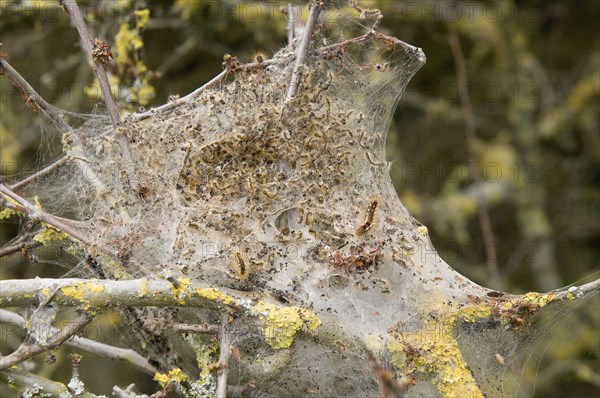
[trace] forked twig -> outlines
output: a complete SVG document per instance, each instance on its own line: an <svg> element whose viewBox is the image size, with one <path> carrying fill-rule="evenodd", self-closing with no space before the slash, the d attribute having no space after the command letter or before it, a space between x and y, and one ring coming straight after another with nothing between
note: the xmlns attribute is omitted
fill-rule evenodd
<svg viewBox="0 0 600 398"><path fill-rule="evenodd" d="M43 343L37 342L29 344L28 343L24 343L14 352L4 357L0 358L0 370L5 369L9 367L41 353L51 350L59 346L68 339L77 333L92 320L93 316L87 313L82 313L77 316L74 321L67 326L51 336Z"/></svg>
<svg viewBox="0 0 600 398"><path fill-rule="evenodd" d="M295 63L293 69L292 76L286 97L286 102L290 100L297 95L300 78L301 70L306 58L312 37L313 32L321 9L319 1L313 1L311 5L307 22L303 32L301 40L297 50Z"/></svg>
<svg viewBox="0 0 600 398"><path fill-rule="evenodd" d="M102 357L112 360L122 361L128 363L142 371L149 374L155 374L157 371L145 358L133 350L116 347L78 336L73 336L63 343L73 348L83 351L95 354ZM26 322L24 318L13 312L4 309L0 309L0 322L16 325L25 330ZM50 327L49 332L55 334L59 332L57 328Z"/></svg>

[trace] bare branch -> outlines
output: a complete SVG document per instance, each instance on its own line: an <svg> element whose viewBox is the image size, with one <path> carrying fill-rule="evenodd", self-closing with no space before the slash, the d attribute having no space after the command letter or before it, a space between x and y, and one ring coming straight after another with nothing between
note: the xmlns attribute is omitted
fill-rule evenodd
<svg viewBox="0 0 600 398"><path fill-rule="evenodd" d="M78 336L73 336L64 343L64 344L73 348L100 356L112 360L122 361L128 363L142 371L149 374L155 374L157 371L145 358L133 350L116 347ZM4 309L0 309L0 323L7 323L19 326L21 329L25 330L26 321L22 317L15 313ZM50 333L56 334L59 330L55 328L50 328Z"/></svg>
<svg viewBox="0 0 600 398"><path fill-rule="evenodd" d="M39 396L53 396L57 397L62 396L72 396L72 395L67 386L62 383L50 380L34 374L15 368L0 370L0 380L10 385L18 387L23 390L31 388L33 386L39 386L41 390L38 391ZM87 392L84 392L77 397L86 398L99 398L98 396Z"/></svg>
<svg viewBox="0 0 600 398"><path fill-rule="evenodd" d="M290 3L288 3L287 10L288 23L287 27L287 31L288 45L291 45L296 33L295 29L297 22L298 15L297 14L297 9Z"/></svg>
<svg viewBox="0 0 600 398"><path fill-rule="evenodd" d="M301 68L304 64L315 26L321 9L318 1L313 1L310 7L309 15L302 37L301 41L297 49L295 62L290 83L286 97L286 102L290 100L297 95L301 72Z"/></svg>
<svg viewBox="0 0 600 398"><path fill-rule="evenodd" d="M65 219L54 216L38 208L20 196L15 193L3 184L0 182L0 192L15 201L20 205L27 216L34 220L40 220L57 228L63 232L80 241L87 244L92 244L92 242L85 238L81 233L65 223Z"/></svg>
<svg viewBox="0 0 600 398"><path fill-rule="evenodd" d="M26 234L17 238L13 244L0 248L0 257L6 256L14 253L20 251L25 251L41 246L41 243L35 241L29 240L34 234Z"/></svg>
<svg viewBox="0 0 600 398"><path fill-rule="evenodd" d="M219 334L219 328L217 325L199 324L177 324L173 326L176 333L196 333L215 334Z"/></svg>
<svg viewBox="0 0 600 398"><path fill-rule="evenodd" d="M69 156L62 155L44 168L33 174L20 181L9 186L12 191L17 191L35 180L44 176L50 173L57 168L69 160Z"/></svg>
<svg viewBox="0 0 600 398"><path fill-rule="evenodd" d="M120 118L117 105L111 91L106 71L100 60L96 60L92 55L94 48L94 42L88 30L80 10L75 0L61 0L65 9L69 14L72 22L75 26L79 34L81 46L89 57L91 58L93 71L98 80L106 107L112 122L115 127L120 123Z"/></svg>
<svg viewBox="0 0 600 398"><path fill-rule="evenodd" d="M21 362L29 358L57 347L72 336L77 333L87 324L92 320L93 316L87 313L82 313L77 316L68 326L60 330L47 339L45 342L26 343L22 344L16 351L4 357L0 358L0 370L4 369Z"/></svg>
<svg viewBox="0 0 600 398"><path fill-rule="evenodd" d="M227 387L228 365L231 347L230 346L230 340L229 331L226 329L229 321L229 313L225 312L222 317L219 335L220 341L219 369L218 372L217 385L216 398L226 398L227 394Z"/></svg>
<svg viewBox="0 0 600 398"><path fill-rule="evenodd" d="M120 121L119 111L116 103L111 91L106 71L100 59L95 59L93 54L95 43L88 30L80 10L75 0L62 0L64 8L68 13L79 34L82 47L89 57L91 57L93 70L98 80L104 100L116 134L117 141L124 159L126 163L131 165L135 164L128 139L118 128ZM126 170L129 177L130 185L133 191L137 190L138 184L135 170L128 169Z"/></svg>
<svg viewBox="0 0 600 398"><path fill-rule="evenodd" d="M34 110L39 109L53 121L57 125L60 130L73 134L73 130L69 124L64 119L57 109L44 100L31 86L4 58L0 58L0 74L5 74L21 92L28 106L35 105Z"/></svg>
<svg viewBox="0 0 600 398"><path fill-rule="evenodd" d="M502 276L498 267L498 258L496 239L491 223L488 207L484 197L480 199L478 210L478 214L479 222L485 244L487 269L491 279L491 284L494 289L502 289L503 281ZM468 90L462 90L460 94L461 108L465 125L465 129L469 152L470 164L477 164L477 155L478 141L476 133L476 127L474 114ZM449 33L448 40L454 59L456 71L456 77L459 87L468 87L466 67L466 62L454 24L448 23ZM474 173L475 177L474 183L478 184L481 180L481 173Z"/></svg>

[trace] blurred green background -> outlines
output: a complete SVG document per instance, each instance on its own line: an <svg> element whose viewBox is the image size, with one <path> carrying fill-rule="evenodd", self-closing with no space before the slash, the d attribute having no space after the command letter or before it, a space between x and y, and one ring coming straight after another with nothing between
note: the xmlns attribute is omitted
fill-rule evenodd
<svg viewBox="0 0 600 398"><path fill-rule="evenodd" d="M545 291L598 276L600 269L600 23L600 1L514 1L361 1L360 7L379 8L385 16L379 30L422 48L428 57L427 64L414 76L394 116L388 137L387 154L392 164L390 172L400 198L414 216L429 227L432 240L443 258L462 274L483 285L515 293ZM171 96L187 94L220 72L223 54L230 53L249 63L258 51L270 56L286 44L286 18L279 8L288 2L159 0L80 1L92 34L111 44L115 59L110 69L116 94L125 110L161 105ZM103 112L95 93L92 72L79 49L77 33L55 1L0 0L0 48L12 65L53 105L74 112ZM534 372L524 373L523 381L537 397L587 397L600 395L600 310L597 296L553 327ZM5 181L13 181L45 164L60 152L60 139L38 115L27 108L7 78L0 78L0 171ZM81 370L92 391L109 394L111 385L134 382L151 389L153 385L146 376L98 358L98 366L85 367L85 359ZM60 277L67 270L58 261L31 264L20 255L0 259L0 278ZM60 380L69 380L69 368L39 363L37 373ZM0 246L10 241L19 231L16 219L0 223ZM106 340L111 342L113 315L95 321ZM2 342L5 355L18 341L12 338ZM304 2L296 2L304 19L307 13Z"/></svg>

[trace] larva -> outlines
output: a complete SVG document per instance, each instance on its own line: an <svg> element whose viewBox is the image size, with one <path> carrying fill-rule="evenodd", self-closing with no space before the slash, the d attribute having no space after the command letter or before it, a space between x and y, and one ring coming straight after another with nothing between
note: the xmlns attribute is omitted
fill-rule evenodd
<svg viewBox="0 0 600 398"><path fill-rule="evenodd" d="M238 277L242 279L248 278L247 277L247 276L249 269L248 264L241 252L237 250L234 255L235 259L235 271Z"/></svg>
<svg viewBox="0 0 600 398"><path fill-rule="evenodd" d="M362 235L366 233L373 227L374 223L375 214L377 209L379 205L379 199L374 199L370 203L364 216L363 222L356 228L355 233L358 236Z"/></svg>
<svg viewBox="0 0 600 398"><path fill-rule="evenodd" d="M246 262L244 261L244 257L242 257L242 253L238 252L235 252L235 258L237 262L238 266L238 272L239 270L241 276L245 276L246 274Z"/></svg>

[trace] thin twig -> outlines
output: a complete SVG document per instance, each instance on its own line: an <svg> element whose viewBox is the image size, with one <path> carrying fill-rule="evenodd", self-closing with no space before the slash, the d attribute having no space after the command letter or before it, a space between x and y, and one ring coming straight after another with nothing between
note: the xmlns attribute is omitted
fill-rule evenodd
<svg viewBox="0 0 600 398"><path fill-rule="evenodd" d="M59 346L73 335L77 333L87 324L92 320L93 316L86 312L78 315L68 326L60 330L48 338L46 342L24 343L14 352L4 357L0 358L0 371L9 367L41 353L54 349Z"/></svg>
<svg viewBox="0 0 600 398"><path fill-rule="evenodd" d="M581 299L586 297L593 293L600 293L600 278L593 281L578 287L573 286L569 288L564 288L554 294L556 295L555 301L558 300Z"/></svg>
<svg viewBox="0 0 600 398"><path fill-rule="evenodd" d="M22 235L16 239L13 243L4 247L0 248L0 257L6 256L20 251L25 250L26 251L37 247L41 245L41 243L31 240L30 240L36 233L27 233L29 234Z"/></svg>
<svg viewBox="0 0 600 398"><path fill-rule="evenodd" d="M69 160L69 156L62 155L51 163L42 169L20 181L13 184L8 187L13 191L17 191L35 180L40 178L50 173L57 168Z"/></svg>
<svg viewBox="0 0 600 398"><path fill-rule="evenodd" d="M217 385L216 398L226 398L227 394L227 387L228 365L231 349L229 331L226 329L229 321L229 313L225 311L222 318L219 334L220 342L220 353L218 362L219 366L217 381Z"/></svg>
<svg viewBox="0 0 600 398"><path fill-rule="evenodd" d="M92 54L94 49L94 41L88 30L80 10L75 0L62 0L62 4L70 16L71 21L75 26L79 34L81 46L92 61L92 68L95 75L98 80L106 107L114 127L120 123L120 118L118 108L115 100L112 94L107 74L105 69L101 61L94 58Z"/></svg>
<svg viewBox="0 0 600 398"><path fill-rule="evenodd" d="M132 115L138 120L143 120L154 115L154 114L158 112L162 112L170 110L182 104L193 101L195 99L203 92L207 89L213 86L222 80L226 77L228 73L227 68L220 73L208 82L191 93L187 95L176 100L142 113Z"/></svg>
<svg viewBox="0 0 600 398"><path fill-rule="evenodd" d="M182 105L193 101L199 97L204 91L211 88L226 78L230 72L229 69L225 69L211 80L187 95L178 99L157 107L145 112L133 114L132 117L138 120L144 120L158 113L166 112L174 109ZM270 59L259 63L258 62L254 63L242 64L239 68L241 72L248 71L259 68L263 68L270 65L284 63L289 60L283 59Z"/></svg>
<svg viewBox="0 0 600 398"><path fill-rule="evenodd" d="M23 391L27 390L31 397L32 386L37 386L37 390L35 396L52 396L56 397L69 396L73 396L72 392L62 383L51 380L45 378L16 368L0 370L0 380L12 386L16 386ZM99 398L98 396L88 392L83 392L77 397L84 398Z"/></svg>
<svg viewBox="0 0 600 398"><path fill-rule="evenodd" d="M45 115L57 125L59 129L67 134L68 139L72 142L72 146L77 147L82 147L80 138L75 131L63 118L56 108L45 101L31 86L5 59L0 58L0 74L4 73L23 94L27 99L32 101L37 107L43 111ZM97 191L104 191L104 186L92 169L83 162L78 162L83 174L89 177L96 187Z"/></svg>
<svg viewBox="0 0 600 398"><path fill-rule="evenodd" d="M133 350L116 347L78 336L74 336L67 340L64 344L73 348L100 356L112 360L122 361L128 363L142 371L149 374L155 374L157 371L145 358ZM19 315L8 310L0 309L0 323L6 323L16 325L25 330L26 320ZM59 330L50 326L49 333L56 334Z"/></svg>
<svg viewBox="0 0 600 398"><path fill-rule="evenodd" d="M288 23L287 26L287 33L288 45L291 45L296 33L295 30L296 25L298 16L296 7L290 3L288 3L287 10Z"/></svg>
<svg viewBox="0 0 600 398"><path fill-rule="evenodd" d="M466 90L467 82L466 62L454 24L450 23L448 25L449 31L448 40L453 56L455 62L457 83L461 89L460 94L461 108L465 124L465 128L469 152L470 164L476 164L477 154L477 146L476 125L470 97L469 90ZM498 267L498 263L496 241L489 214L487 203L482 196L478 210L478 214L479 222L485 244L487 269L491 279L491 286L501 291L503 285L502 276ZM482 180L480 173L474 173L474 183L478 183Z"/></svg>
<svg viewBox="0 0 600 398"><path fill-rule="evenodd" d="M302 35L301 41L297 49L295 63L293 69L292 76L286 97L286 102L290 100L297 95L301 72L301 68L304 64L308 51L317 20L321 9L318 1L313 1L311 5L307 22Z"/></svg>
<svg viewBox="0 0 600 398"><path fill-rule="evenodd" d="M425 58L420 48L409 44L392 36L390 36L371 30L363 35L348 39L329 45L321 47L313 51L318 55L323 56L329 56L337 51L342 49L352 44L360 43L369 40L379 40L384 41L387 45L391 45L401 47L405 52L416 53L422 53L418 55L422 58L422 62L424 62Z"/></svg>
<svg viewBox="0 0 600 398"><path fill-rule="evenodd" d="M176 333L190 333L211 334L219 334L219 328L217 325L201 324L177 324L173 326Z"/></svg>
<svg viewBox="0 0 600 398"><path fill-rule="evenodd" d="M0 182L0 192L18 203L22 207L25 214L33 220L40 220L57 228L72 237L86 244L93 244L78 231L74 229L59 218L48 213L38 208L20 196L15 193L3 184Z"/></svg>
<svg viewBox="0 0 600 398"><path fill-rule="evenodd" d="M202 86L187 95L176 100L141 113L132 114L132 117L137 120L144 120L157 114L167 112L187 103L191 102L198 98L206 90L211 88L226 78L229 71L226 69ZM383 40L387 42L403 48L407 51L416 52L421 50L417 47L413 46L394 37L371 31L364 35L320 48L315 50L315 53L320 56L326 56L332 52L351 44L363 42L371 39L378 40ZM240 71L247 71L259 68L264 68L269 65L286 64L292 60L294 56L282 58L272 59L266 60L260 63L251 63L240 65Z"/></svg>
<svg viewBox="0 0 600 398"><path fill-rule="evenodd" d="M4 58L0 58L0 74L5 74L20 91L27 102L28 106L30 101L35 104L36 108L41 109L59 128L59 129L72 135L74 134L72 127L67 123L57 109L44 100L31 86Z"/></svg>
<svg viewBox="0 0 600 398"><path fill-rule="evenodd" d="M114 397L119 398L148 398L150 397L146 394L140 394L135 391L134 392L135 386L135 384L130 384L126 389L122 389L117 386L113 386L112 393Z"/></svg>
<svg viewBox="0 0 600 398"><path fill-rule="evenodd" d="M409 386L401 384L395 382L393 374L384 368L379 362L373 353L365 345L363 348L366 353L371 369L375 374L378 383L380 387L380 392L381 398L386 398L391 395L396 398L403 398L405 389Z"/></svg>
<svg viewBox="0 0 600 398"><path fill-rule="evenodd" d="M91 58L93 71L99 83L105 104L114 128L119 147L126 165L133 165L135 164L127 136L117 128L120 124L120 116L116 102L112 94L107 74L101 60L94 58L93 53L95 43L88 30L80 10L75 0L63 0L63 4L79 34L81 46L87 54ZM130 185L133 191L137 191L138 187L138 183L135 169L126 168Z"/></svg>

